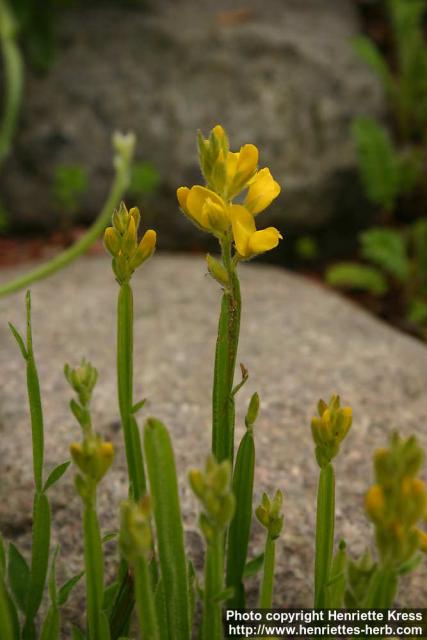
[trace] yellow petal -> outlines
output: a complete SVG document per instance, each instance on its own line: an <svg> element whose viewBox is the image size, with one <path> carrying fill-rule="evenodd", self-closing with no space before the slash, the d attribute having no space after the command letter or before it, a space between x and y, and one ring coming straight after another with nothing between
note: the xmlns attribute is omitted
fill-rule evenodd
<svg viewBox="0 0 427 640"><path fill-rule="evenodd" d="M181 187L177 189L177 197L180 207L185 210L186 208L186 202L188 197L189 191L190 191L188 187Z"/></svg>
<svg viewBox="0 0 427 640"><path fill-rule="evenodd" d="M249 249L252 254L257 254L265 252L277 247L279 240L283 238L277 229L273 227L270 227L263 230L257 231L250 237L249 242Z"/></svg>
<svg viewBox="0 0 427 640"><path fill-rule="evenodd" d="M229 213L232 225L233 236L237 251L241 257L246 258L250 256L249 243L250 238L256 231L255 223L252 215L243 205L231 205L229 208Z"/></svg>
<svg viewBox="0 0 427 640"><path fill-rule="evenodd" d="M195 185L190 190L186 199L186 206L185 210L192 219L204 229L211 231L212 229L207 216L207 210L204 206L208 198L215 204L219 206L224 206L223 200L215 193L203 186Z"/></svg>
<svg viewBox="0 0 427 640"><path fill-rule="evenodd" d="M273 178L268 168L262 168L255 176L251 182L248 191L244 204L254 216L270 205L273 200L278 196L281 190L280 186Z"/></svg>
<svg viewBox="0 0 427 640"><path fill-rule="evenodd" d="M237 173L242 174L248 175L252 175L256 169L258 162L259 153L257 147L252 144L245 144L240 150L237 167Z"/></svg>
<svg viewBox="0 0 427 640"><path fill-rule="evenodd" d="M210 197L207 198L203 207L203 215L208 222L211 228L215 232L224 232L230 227L230 222L226 206L224 202L219 203L213 201Z"/></svg>

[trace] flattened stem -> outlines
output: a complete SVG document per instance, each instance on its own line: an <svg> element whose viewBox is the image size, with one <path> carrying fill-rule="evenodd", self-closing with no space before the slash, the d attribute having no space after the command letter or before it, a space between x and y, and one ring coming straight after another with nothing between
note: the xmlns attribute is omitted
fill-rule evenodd
<svg viewBox="0 0 427 640"><path fill-rule="evenodd" d="M333 553L335 510L335 478L333 466L331 462L320 470L317 499L315 563L315 585L314 608L325 608L327 605L327 589L332 561Z"/></svg>
<svg viewBox="0 0 427 640"><path fill-rule="evenodd" d="M219 462L227 459L233 464L234 452L234 400L232 395L240 329L241 305L240 285L235 267L232 263L230 255L230 241L226 240L222 246L223 262L229 276L229 289L224 291L222 299L215 356L212 404L212 453Z"/></svg>

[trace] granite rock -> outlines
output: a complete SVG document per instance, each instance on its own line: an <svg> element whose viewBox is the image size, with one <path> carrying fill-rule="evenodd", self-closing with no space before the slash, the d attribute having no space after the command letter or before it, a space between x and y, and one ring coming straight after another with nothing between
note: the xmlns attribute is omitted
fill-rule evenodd
<svg viewBox="0 0 427 640"><path fill-rule="evenodd" d="M139 138L138 158L152 163L161 176L160 191L144 203L162 233L163 248L200 246L205 240L178 215L174 193L178 185L199 182L195 140L196 128L207 131L219 121L228 129L234 148L249 141L261 146L261 163L268 165L284 189L269 218L286 221L297 229L313 229L335 216L355 216L366 208L357 179L354 151L349 130L353 117L362 114L376 116L384 112L380 85L354 53L351 42L360 30L353 1L326 2L322 0L265 0L261 6L258 0L230 1L205 0L198 2L196 12L192 0L160 0L146 10L84 7L65 10L58 16L58 48L56 62L46 77L37 76L28 71L22 117L13 155L2 173L1 199L16 227L40 226L55 227L59 218L51 198L51 183L57 164L80 164L88 170L91 185L82 210L92 217L101 206L111 178L111 131L133 129Z"/></svg>

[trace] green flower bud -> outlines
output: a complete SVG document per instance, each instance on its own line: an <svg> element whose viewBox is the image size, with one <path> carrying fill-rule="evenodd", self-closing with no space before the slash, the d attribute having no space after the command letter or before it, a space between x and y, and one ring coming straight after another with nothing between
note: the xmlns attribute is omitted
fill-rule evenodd
<svg viewBox="0 0 427 640"><path fill-rule="evenodd" d="M258 520L267 530L273 540L277 539L280 535L283 527L283 514L281 514L283 502L283 495L281 491L277 490L272 501L265 492L263 494L260 505L256 508L255 513Z"/></svg>
<svg viewBox="0 0 427 640"><path fill-rule="evenodd" d="M200 520L200 524L203 533L207 541L209 541L210 531L223 531L233 517L235 506L235 500L231 490L231 469L229 461L224 461L218 464L213 456L209 456L206 462L205 471L195 470L191 470L189 474L189 480L192 490L202 503L204 510Z"/></svg>
<svg viewBox="0 0 427 640"><path fill-rule="evenodd" d="M247 428L252 428L253 424L255 423L258 416L259 410L259 397L258 393L254 393L251 398L245 419L245 423Z"/></svg>
<svg viewBox="0 0 427 640"><path fill-rule="evenodd" d="M219 261L214 258L208 253L206 257L207 262L208 270L211 276L218 282L222 285L227 287L229 283L229 277L227 271Z"/></svg>
<svg viewBox="0 0 427 640"><path fill-rule="evenodd" d="M349 432L352 422L352 411L350 407L341 407L339 395L332 396L328 405L322 400L320 400L317 407L319 415L312 418L311 423L311 430L313 439L316 446L315 451L317 461L320 467L326 466L339 452L339 446Z"/></svg>
<svg viewBox="0 0 427 640"><path fill-rule="evenodd" d="M147 556L151 553L152 545L152 537L150 523L150 515L151 511L149 499L147 495L140 503L129 501L123 502L121 506L121 521L119 543L121 552L127 561L133 564L138 557Z"/></svg>

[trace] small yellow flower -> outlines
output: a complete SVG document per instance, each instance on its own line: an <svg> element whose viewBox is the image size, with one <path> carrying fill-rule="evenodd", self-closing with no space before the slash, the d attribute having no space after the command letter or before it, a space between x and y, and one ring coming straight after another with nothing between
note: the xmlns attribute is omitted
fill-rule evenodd
<svg viewBox="0 0 427 640"><path fill-rule="evenodd" d="M385 504L384 492L381 486L377 484L371 486L365 496L365 508L372 520L377 522L381 520L384 516Z"/></svg>
<svg viewBox="0 0 427 640"><path fill-rule="evenodd" d="M231 199L238 195L247 185L256 172L259 154L257 147L251 144L247 144L242 146L239 152L229 152L227 156L226 165L226 190L228 198Z"/></svg>
<svg viewBox="0 0 427 640"><path fill-rule="evenodd" d="M270 250L276 247L282 237L279 231L273 226L257 232L254 219L251 213L243 205L231 205L230 210L234 241L238 253L240 257L247 260L259 254Z"/></svg>
<svg viewBox="0 0 427 640"><path fill-rule="evenodd" d="M216 234L221 234L229 228L230 223L227 206L220 196L208 188L199 185L195 185L190 189L187 187L180 187L177 191L177 197L181 208L186 215L200 228Z"/></svg>
<svg viewBox="0 0 427 640"><path fill-rule="evenodd" d="M277 198L280 193L281 189L280 185L274 180L269 169L265 168L259 170L249 183L249 188L244 203L245 206L254 216L268 207L275 198Z"/></svg>

